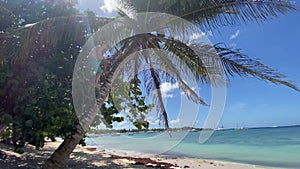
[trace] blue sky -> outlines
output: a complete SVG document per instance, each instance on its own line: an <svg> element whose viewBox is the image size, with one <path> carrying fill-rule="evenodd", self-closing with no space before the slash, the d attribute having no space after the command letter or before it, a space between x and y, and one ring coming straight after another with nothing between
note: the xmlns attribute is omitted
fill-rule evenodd
<svg viewBox="0 0 300 169"><path fill-rule="evenodd" d="M300 62L300 57L298 50L300 46L299 40L300 36L300 11L296 11L284 16L269 21L261 25L254 23L250 23L246 25L235 27L227 27L223 29L222 35L217 35L210 40L216 42L221 41L229 45L234 44L237 48L241 48L243 53L245 53L252 58L259 58L265 64L285 74L290 79L300 86L300 70L299 66ZM244 79L236 78L231 80L230 86L228 86L227 101L223 117L223 122L224 126L231 126L233 127L237 125L242 126L268 126L300 124L300 93L294 91L284 86L278 86L254 79ZM231 35L237 35L235 39L230 39Z"/></svg>
<svg viewBox="0 0 300 169"><path fill-rule="evenodd" d="M220 33L216 32L213 36L207 36L214 43L222 42L229 46L242 49L242 52L253 58L258 58L263 63L283 73L299 87L300 85L300 55L298 49L300 49L300 10L275 19L270 20L259 25L251 22L245 25L223 27L219 29ZM231 78L227 90L227 95L226 104L222 119L222 122L225 128L236 127L278 126L283 125L291 125L300 124L300 93L284 86L279 86L252 78L240 78ZM180 92L176 90L176 85L164 84L164 91L166 94L167 109L170 116L171 125L181 122L178 118L178 109L180 109ZM79 0L79 4L80 9L92 9L100 15L108 17L114 15L110 7L109 0L105 0L84 2ZM199 113L194 127L201 127L207 115L208 107L200 106ZM207 86L200 91L209 103L210 99L210 88ZM118 127L122 128L128 124L122 122ZM151 118L152 122L157 124L157 120ZM190 111L186 109L186 114Z"/></svg>

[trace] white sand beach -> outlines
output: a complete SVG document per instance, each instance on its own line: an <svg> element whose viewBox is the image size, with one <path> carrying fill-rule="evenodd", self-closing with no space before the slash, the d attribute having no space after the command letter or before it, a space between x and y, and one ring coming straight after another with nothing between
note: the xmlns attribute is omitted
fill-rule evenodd
<svg viewBox="0 0 300 169"><path fill-rule="evenodd" d="M184 168L201 169L252 169L263 168L263 167L233 163L218 161L199 159L183 157L172 157L159 155L154 157L148 158L146 156L138 158L127 156L118 156L107 153L104 151L97 151L95 147L88 146L86 147L78 146L75 150L71 155L69 160L66 165L66 168L80 169L83 168L128 168L126 169L135 168L169 168L180 169ZM47 142L42 150L35 150L33 146L26 145L25 149L25 153L21 155L13 152L13 147L4 144L0 144L1 151L5 153L8 156L4 159L0 159L0 168L8 168L12 169L17 168L39 168L38 166L42 164L45 159L59 146L60 142Z"/></svg>

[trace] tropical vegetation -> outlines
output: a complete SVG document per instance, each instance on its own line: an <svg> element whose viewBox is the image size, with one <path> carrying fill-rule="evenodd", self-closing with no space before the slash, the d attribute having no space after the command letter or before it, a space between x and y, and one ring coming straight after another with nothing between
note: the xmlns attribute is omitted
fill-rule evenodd
<svg viewBox="0 0 300 169"><path fill-rule="evenodd" d="M1 97L0 118L1 141L13 142L17 151L22 152L21 148L27 142L39 148L43 147L45 137L55 141L55 137L62 137L64 141L45 163L44 168L62 168L65 162L78 143L82 143L89 126L97 125L103 121L103 115L107 125L111 127L113 121L119 122L125 119L115 115L119 113L116 107L128 106L130 110L128 117L138 129L148 128L149 124L145 119L146 114L154 106L145 103L145 98L140 88L141 82L145 83L146 93L150 97L164 127L169 129L168 114L165 108L160 88L163 82L178 82L180 89L193 101L200 104L206 105L205 101L186 83L182 76L185 70L181 69L183 65L188 65L198 83L215 83L219 79L209 76L209 71L203 62L215 57L220 61L227 77L236 76L247 77L251 76L277 84L282 84L299 91L297 87L285 79L284 75L236 50L219 44L213 45L201 44L194 42L187 44L181 39L176 39L168 36L168 32L185 33L193 33L193 29L179 25L171 27L163 27L160 32L140 34L120 41L110 49L110 55L107 59L111 62L109 72L102 78L100 90L96 92L98 109L102 110L100 115L93 108L89 108L84 116L78 119L75 113L72 97L72 77L75 64L78 55L89 38L103 26L119 18L102 18L90 11L82 12L76 9L77 0L47 0L43 1L31 0L1 0L0 13L1 17L0 24L1 53L0 60L0 93ZM241 24L251 21L261 22L297 9L290 1L274 0L189 0L184 1L176 0L118 0L119 16L126 17L129 24L123 23L135 30L133 26L140 25L134 18L138 12L159 12L171 14L187 20L205 31L212 31L219 30L223 26ZM119 82L129 84L129 98L114 102L118 97L111 92L112 85L115 80L114 74L119 71L121 65L132 53L138 53L134 60L132 67L122 69L125 75L133 79L126 82ZM164 56L158 53L140 52L149 48L161 49L165 51ZM161 71L153 65L161 65L167 72ZM196 48L202 51L201 56L192 49ZM152 91L156 91L154 95L150 95ZM114 30L118 36L118 30ZM144 70L145 65L149 68ZM142 74L138 73L142 70Z"/></svg>

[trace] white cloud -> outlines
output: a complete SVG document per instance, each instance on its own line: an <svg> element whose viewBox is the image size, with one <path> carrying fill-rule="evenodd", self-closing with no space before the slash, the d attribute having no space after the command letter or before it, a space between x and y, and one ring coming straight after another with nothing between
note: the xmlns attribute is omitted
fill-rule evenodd
<svg viewBox="0 0 300 169"><path fill-rule="evenodd" d="M230 40L232 40L236 38L240 35L240 30L237 30L232 36L231 34Z"/></svg>
<svg viewBox="0 0 300 169"><path fill-rule="evenodd" d="M113 122L113 124L112 124L114 129L118 130L127 129L133 129L134 127L130 121L126 119L123 120L125 121L117 122Z"/></svg>
<svg viewBox="0 0 300 169"><path fill-rule="evenodd" d="M189 39L188 38L189 42L189 43L199 40L201 41L201 37L202 38L206 36L206 33L202 32L200 33L194 33L188 37Z"/></svg>
<svg viewBox="0 0 300 169"><path fill-rule="evenodd" d="M178 85L178 83L172 84L173 83L164 82L166 83L162 83L160 87L161 89L162 97L165 98L173 98L173 94L170 94L170 92L172 92L174 90L179 88Z"/></svg>
<svg viewBox="0 0 300 169"><path fill-rule="evenodd" d="M206 31L208 32L194 33L189 37L189 39L190 41L197 40L200 38L207 36L213 36L213 32L211 31Z"/></svg>
<svg viewBox="0 0 300 169"><path fill-rule="evenodd" d="M181 126L181 121L178 117L178 119L172 120L170 122L171 127L177 127Z"/></svg>
<svg viewBox="0 0 300 169"><path fill-rule="evenodd" d="M118 6L117 2L114 0L104 0L103 2L104 4L100 7L100 11L101 9L104 13L105 12L111 13L117 10L117 6Z"/></svg>
<svg viewBox="0 0 300 169"><path fill-rule="evenodd" d="M200 32L202 33L193 33L189 38L190 41L199 39L200 38L206 35L204 32Z"/></svg>
<svg viewBox="0 0 300 169"><path fill-rule="evenodd" d="M148 121L147 119L145 120L149 122L149 128L160 128L161 126L160 125L160 121L161 120L157 119L154 121Z"/></svg>

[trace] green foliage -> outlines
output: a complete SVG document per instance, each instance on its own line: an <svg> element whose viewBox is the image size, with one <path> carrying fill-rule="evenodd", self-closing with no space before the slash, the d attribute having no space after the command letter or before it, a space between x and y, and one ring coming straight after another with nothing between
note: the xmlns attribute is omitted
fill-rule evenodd
<svg viewBox="0 0 300 169"><path fill-rule="evenodd" d="M57 25L54 32L59 33L68 31L69 35L74 38L66 38L50 40L61 35L54 35L50 36L37 32L50 33L47 25L41 24L37 28L31 27L21 29L17 27L30 23L41 21L48 18L64 16L69 16L79 12L67 1L56 0L53 4L49 1L25 0L13 0L9 1L1 0L0 17L6 18L0 22L1 30L6 29L4 33L0 35L2 41L7 43L0 48L3 54L0 59L0 95L1 99L0 112L0 140L14 144L16 152L21 153L23 152L22 148L26 142L33 145L38 149L44 146L45 138L48 138L54 141L56 137L60 137L64 138L71 135L78 121L72 103L71 87L73 68L80 49L79 46L84 44L86 37L76 30L84 31L83 27L78 26L74 26L75 22L69 27L62 25ZM9 11L10 15L2 15L4 10ZM80 141L83 145L84 138ZM81 38L74 39L80 35Z"/></svg>
<svg viewBox="0 0 300 169"><path fill-rule="evenodd" d="M63 16L69 16L74 15L80 13L73 7L77 4L77 0L24 0L0 0L0 17L1 15L0 24L0 30L3 30L12 27L20 26L37 22L45 19Z"/></svg>
<svg viewBox="0 0 300 169"><path fill-rule="evenodd" d="M38 149L44 146L45 138L55 141L56 137L64 138L72 134L78 122L73 105L72 98L72 76L75 63L78 54L81 48L89 36L103 25L107 21L99 19L92 11L86 11L84 15L80 16L71 16L78 13L71 1L63 0L46 1L28 0L0 0L1 7L0 8L0 31L4 30L0 35L0 41L5 42L0 48L2 54L0 57L0 91L1 102L0 109L0 141L2 141L14 144L16 152L23 153L23 146L27 143L32 144ZM102 115L106 123L111 126L112 122L121 122L125 118L116 116L119 112L116 107L120 107L125 100L123 98L115 99L110 95L105 104L101 107ZM35 22L35 25L27 27L21 26ZM97 119L93 125L97 125L101 122ZM83 138L79 144L85 144ZM85 21L90 24L87 29ZM71 17L63 18L65 16ZM49 18L53 19L45 20Z"/></svg>
<svg viewBox="0 0 300 169"><path fill-rule="evenodd" d="M146 129L149 127L149 123L145 120L146 114L152 110L153 106L152 104L146 104L146 97L144 96L140 86L141 82L136 76L135 78L128 82L124 81L120 79L116 79L114 82L115 85L112 90L115 90L110 93L105 103L101 106L100 110L101 114L97 114L97 115L91 127L95 127L101 123L101 118L107 127L112 128L113 122L122 122L126 118L132 122L135 127L139 130ZM119 113L125 110L129 112L126 117L120 116Z"/></svg>
<svg viewBox="0 0 300 169"><path fill-rule="evenodd" d="M114 127L112 125L113 122L121 122L125 119L123 117L115 116L119 114L119 111L116 105L115 106L111 93L108 97L107 101L101 106L100 110L106 124L105 125L110 128Z"/></svg>
<svg viewBox="0 0 300 169"><path fill-rule="evenodd" d="M128 117L130 121L132 121L134 126L139 130L143 129L148 129L149 127L149 122L148 122L145 120L146 114L150 112L154 106L151 104L149 104L149 105L145 103L145 97L142 93L140 85L141 85L141 83L140 79L136 76L130 81L129 99L130 98L129 102L127 102L127 107L129 108L129 112Z"/></svg>

